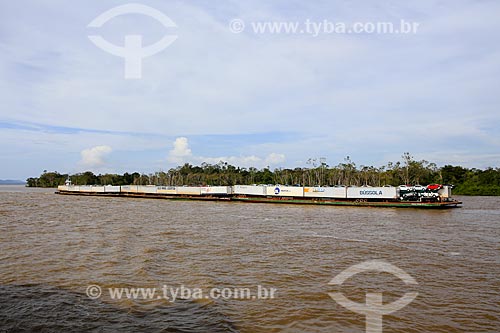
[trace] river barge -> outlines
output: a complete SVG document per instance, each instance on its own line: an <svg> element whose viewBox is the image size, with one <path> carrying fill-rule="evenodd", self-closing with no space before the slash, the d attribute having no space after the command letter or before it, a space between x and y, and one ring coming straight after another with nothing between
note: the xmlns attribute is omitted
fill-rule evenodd
<svg viewBox="0 0 500 333"><path fill-rule="evenodd" d="M388 186L380 187L358 186L312 187L273 185L245 185L223 186L156 186L152 185L100 186L87 185L81 186L68 183L58 187L56 193L63 195L81 195L126 197L183 200L224 201L255 203L344 206L406 208L450 208L461 207L462 202L451 197L451 190L452 186L436 184L426 186L416 185L412 186L404 185L398 187Z"/></svg>

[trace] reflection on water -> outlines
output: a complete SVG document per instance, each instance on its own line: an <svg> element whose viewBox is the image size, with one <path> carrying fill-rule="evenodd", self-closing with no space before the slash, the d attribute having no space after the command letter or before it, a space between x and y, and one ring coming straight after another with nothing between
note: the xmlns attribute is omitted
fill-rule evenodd
<svg viewBox="0 0 500 333"><path fill-rule="evenodd" d="M500 214L498 198L463 197L464 208L440 211L346 207L289 206L265 204L226 203L62 196L53 195L53 190L35 190L7 186L0 189L0 327L8 331L27 330L83 331L99 328L105 331L226 332L364 332L364 317L341 307L328 296L328 292L338 291L357 302L364 302L366 291L384 292L384 302L392 302L410 290L420 294L409 306L384 318L384 332L499 332L500 277ZM167 302L160 300L141 301L101 299L91 300L85 296L85 289L92 283L104 287L153 287L164 285L198 288L250 287L262 285L279 289L274 300L216 300ZM347 267L371 259L383 259L403 269L417 280L418 285L410 287L391 275L363 273L351 278L343 286L329 286L328 282Z"/></svg>

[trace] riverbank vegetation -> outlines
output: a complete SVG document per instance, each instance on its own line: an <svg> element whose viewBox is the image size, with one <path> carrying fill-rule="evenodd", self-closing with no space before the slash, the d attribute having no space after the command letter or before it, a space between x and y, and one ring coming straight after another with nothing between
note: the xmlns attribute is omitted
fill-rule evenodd
<svg viewBox="0 0 500 333"><path fill-rule="evenodd" d="M308 159L307 167L287 168L279 168L272 170L268 167L263 169L237 167L222 161L216 164L203 163L199 166L194 166L188 163L171 169L166 172L162 171L148 174L141 174L137 172L120 174L102 174L96 175L89 171L70 175L44 171L39 177L27 179L27 187L56 187L64 184L69 175L72 184L79 185L165 185L169 186L190 185L223 185L246 184L282 184L306 186L362 185L377 186L390 185L397 186L403 184L421 184L425 185L434 183L455 185L454 194L463 195L500 195L500 168L490 168L483 170L458 166L447 165L440 167L433 163L423 160L417 161L408 152L402 155L402 161L392 162L380 167L357 165L348 156L342 162L334 166L327 165L323 159Z"/></svg>

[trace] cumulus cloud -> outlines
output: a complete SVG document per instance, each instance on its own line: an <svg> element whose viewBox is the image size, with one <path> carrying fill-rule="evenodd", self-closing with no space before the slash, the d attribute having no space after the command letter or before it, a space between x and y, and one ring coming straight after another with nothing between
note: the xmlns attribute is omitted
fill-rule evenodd
<svg viewBox="0 0 500 333"><path fill-rule="evenodd" d="M80 162L82 166L90 168L96 168L101 167L105 165L105 158L108 154L112 152L112 147L104 145L99 145L101 146L96 146L91 148L85 149L81 151L81 160Z"/></svg>
<svg viewBox="0 0 500 333"><path fill-rule="evenodd" d="M275 165L280 163L284 163L286 159L284 154L272 153L268 155L265 160L267 164L271 165Z"/></svg>
<svg viewBox="0 0 500 333"><path fill-rule="evenodd" d="M271 153L263 158L255 155L241 156L224 156L214 157L198 156L193 154L191 148L190 150L188 139L185 137L177 137L173 143L173 149L169 151L167 159L169 162L177 164L189 163L198 164L204 163L215 164L221 161L237 166L252 167L276 166L286 161L286 158L284 154L276 153Z"/></svg>
<svg viewBox="0 0 500 333"><path fill-rule="evenodd" d="M169 156L169 160L173 162L180 161L184 159L192 156L192 152L190 148L189 147L188 139L185 137L180 137L176 138L173 144L173 149L170 151Z"/></svg>

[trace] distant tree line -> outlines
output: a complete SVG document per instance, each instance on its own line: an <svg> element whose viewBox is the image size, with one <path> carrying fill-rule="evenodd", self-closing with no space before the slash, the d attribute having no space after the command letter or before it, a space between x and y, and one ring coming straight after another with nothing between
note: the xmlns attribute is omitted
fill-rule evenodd
<svg viewBox="0 0 500 333"><path fill-rule="evenodd" d="M485 170L447 165L440 167L425 160L417 161L408 153L403 153L402 161L392 162L380 167L357 165L347 156L342 162L335 166L328 166L323 159L309 159L307 168L279 168L272 170L268 167L259 169L253 167L247 168L237 167L222 161L216 164L203 163L199 166L194 166L188 163L171 169L166 172L162 171L148 174L133 173L115 174L102 174L96 175L90 171L70 175L44 171L39 178L27 178L27 187L56 187L64 184L69 175L72 184L79 185L165 185L169 186L192 185L214 185L257 184L282 184L306 186L362 185L377 186L390 185L397 186L403 184L428 184L435 183L456 185L453 193L467 195L500 195L500 168L489 168Z"/></svg>

